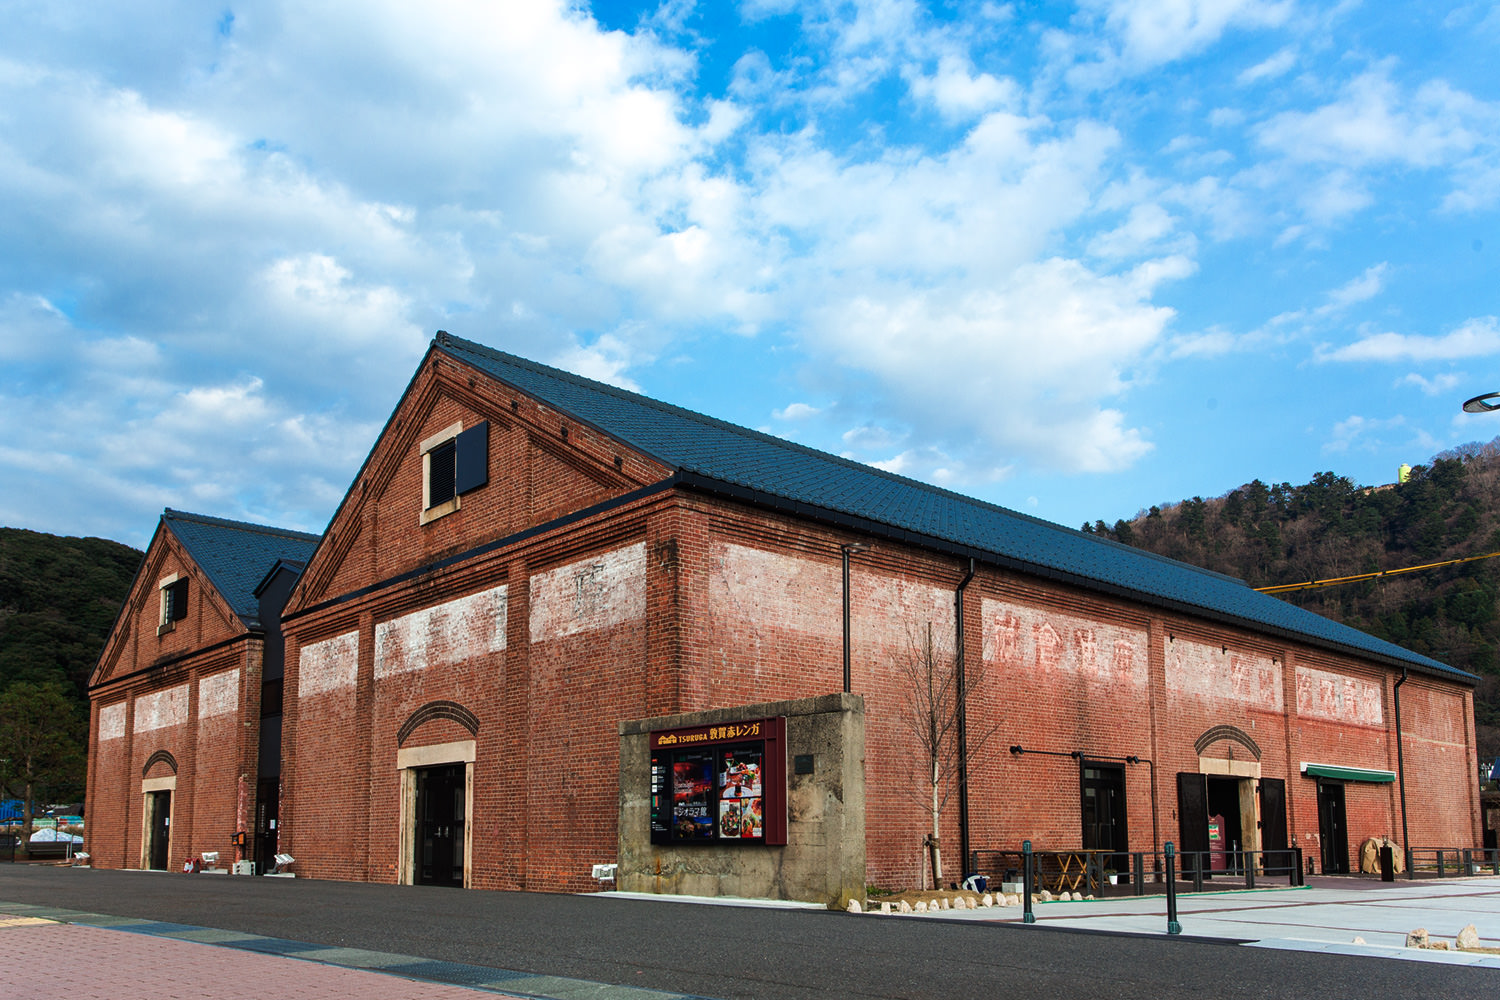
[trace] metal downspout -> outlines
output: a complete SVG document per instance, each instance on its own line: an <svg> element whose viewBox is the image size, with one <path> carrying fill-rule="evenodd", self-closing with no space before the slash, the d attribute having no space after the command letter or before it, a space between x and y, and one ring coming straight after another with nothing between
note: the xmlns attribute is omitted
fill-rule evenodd
<svg viewBox="0 0 1500 1000"><path fill-rule="evenodd" d="M1393 694L1396 728L1396 737L1398 760L1398 780L1402 827L1402 845L1404 853L1408 878L1412 878L1411 864L1412 856L1407 823L1407 812L1404 775L1404 757L1402 731L1402 719L1400 697L1400 688L1408 679L1408 668L1403 665L1401 678L1395 684Z"/></svg>
<svg viewBox="0 0 1500 1000"><path fill-rule="evenodd" d="M970 857L970 841L968 780L967 715L967 692L965 668L964 592L975 575L975 560L970 558L967 572L955 591L956 634L957 730L960 855L960 882L967 877Z"/></svg>

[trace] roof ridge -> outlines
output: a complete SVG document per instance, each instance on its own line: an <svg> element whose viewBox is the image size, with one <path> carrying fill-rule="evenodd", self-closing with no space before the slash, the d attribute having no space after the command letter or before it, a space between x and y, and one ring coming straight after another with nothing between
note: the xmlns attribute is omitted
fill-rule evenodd
<svg viewBox="0 0 1500 1000"><path fill-rule="evenodd" d="M434 342L440 346L451 343L463 349L490 356L509 364L593 390L601 391L664 412L671 412L720 429L837 463L845 467L961 502L1025 520L1041 527L1070 534L1082 534L1077 530L1039 517L852 459L737 424L693 410L511 354L440 330ZM1142 555L1175 563L1179 562L1132 546L1122 546ZM678 468L719 478L718 474L688 465L679 465ZM1192 567L1205 573L1242 583L1238 578L1199 567ZM1109 539L1095 537L1099 541L1122 545ZM624 438L618 431L608 431L612 436Z"/></svg>
<svg viewBox="0 0 1500 1000"><path fill-rule="evenodd" d="M310 541L318 541L322 535L283 528L178 510L166 507L162 515L162 520L183 520L253 532Z"/></svg>

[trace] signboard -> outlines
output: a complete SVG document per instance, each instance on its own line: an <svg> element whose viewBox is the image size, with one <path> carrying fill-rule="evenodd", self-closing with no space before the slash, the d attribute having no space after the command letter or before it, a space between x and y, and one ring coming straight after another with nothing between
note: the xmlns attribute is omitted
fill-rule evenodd
<svg viewBox="0 0 1500 1000"><path fill-rule="evenodd" d="M785 718L775 718L651 732L651 842L657 844L786 844L786 773Z"/></svg>

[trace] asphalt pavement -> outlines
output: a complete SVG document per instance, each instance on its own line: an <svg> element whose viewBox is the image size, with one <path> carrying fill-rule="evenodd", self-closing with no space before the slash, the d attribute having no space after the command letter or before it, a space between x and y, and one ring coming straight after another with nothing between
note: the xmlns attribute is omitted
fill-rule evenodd
<svg viewBox="0 0 1500 1000"><path fill-rule="evenodd" d="M1489 945L1500 933L1500 879L1418 883L1338 899L1336 887L1183 898L1183 936L1167 936L1160 900L1041 904L1037 924L1022 924L1018 910L968 911L959 916L901 917L634 898L612 893L588 896L472 891L338 882L0 865L0 955L0 987L42 988L66 971L71 988L110 977L143 983L138 994L115 987L96 994L124 1000L136 997L272 995L285 998L374 997L526 996L592 1000L906 998L1039 998L1308 997L1492 997L1500 983L1494 968L1416 960L1385 940L1366 939L1370 950L1338 953L1356 933L1430 918L1432 934L1450 939L1465 922L1474 922ZM191 993L165 990L140 971L157 965L198 967ZM123 960L99 962L103 945L136 957L128 978ZM330 969L367 980L329 986ZM224 969L249 957L258 960L254 974ZM237 986L214 993L213 968Z"/></svg>

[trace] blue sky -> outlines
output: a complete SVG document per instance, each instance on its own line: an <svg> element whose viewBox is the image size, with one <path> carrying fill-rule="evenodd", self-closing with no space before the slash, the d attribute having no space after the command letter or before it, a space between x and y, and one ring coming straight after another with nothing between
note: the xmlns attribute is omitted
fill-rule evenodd
<svg viewBox="0 0 1500 1000"><path fill-rule="evenodd" d="M1325 469L1374 485L1446 448L1500 434L1499 418L1461 414L1462 399L1500 388L1500 70L1500 4L1220 0L1053 3L786 2L549 3L91 4L15 1L0 8L0 525L145 543L163 506L321 531L437 328L1068 525L1131 516L1148 505L1222 493L1250 480L1302 482Z"/></svg>

